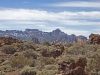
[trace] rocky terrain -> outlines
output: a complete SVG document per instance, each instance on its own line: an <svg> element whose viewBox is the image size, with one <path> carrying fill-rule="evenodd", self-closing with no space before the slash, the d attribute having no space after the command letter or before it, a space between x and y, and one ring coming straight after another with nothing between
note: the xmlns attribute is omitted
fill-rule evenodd
<svg viewBox="0 0 100 75"><path fill-rule="evenodd" d="M73 34L72 35L68 35L60 30L60 29L53 30L52 32L44 32L37 29L27 29L24 31L15 30L11 30L1 31L0 29L0 36L4 36L5 37L9 36L20 40L27 40L28 41L33 40L34 37L37 41L38 38L38 44L40 42L41 43L45 41L49 41L50 42L56 40L58 40L62 42L74 42L75 39L80 38L84 38L82 39L86 40L88 39L84 36L77 36Z"/></svg>
<svg viewBox="0 0 100 75"><path fill-rule="evenodd" d="M1 43L0 50L0 75L100 75L100 43L99 38L100 40L99 34L90 34L89 36L89 40L87 41L81 38L78 38L74 43L62 42L53 42L53 43L45 41L46 42L40 43L39 42L38 39L34 37L32 40L34 41L35 42L31 42L33 41L23 41L10 37L0 37L0 45ZM33 43L36 42L38 42L37 44L35 43Z"/></svg>

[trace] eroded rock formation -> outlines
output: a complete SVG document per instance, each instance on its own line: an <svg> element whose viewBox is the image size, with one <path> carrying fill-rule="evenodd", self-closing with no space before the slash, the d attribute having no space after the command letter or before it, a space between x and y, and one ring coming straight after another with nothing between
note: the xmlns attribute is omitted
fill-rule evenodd
<svg viewBox="0 0 100 75"><path fill-rule="evenodd" d="M61 74L59 75L87 75L84 70L87 62L86 58L80 58L74 62L64 62L66 61L61 62L57 65L59 65L58 72L59 70L59 74L55 74L57 75Z"/></svg>
<svg viewBox="0 0 100 75"><path fill-rule="evenodd" d="M90 34L89 37L89 43L91 44L95 44L93 45L97 44L100 44L100 35L98 34Z"/></svg>

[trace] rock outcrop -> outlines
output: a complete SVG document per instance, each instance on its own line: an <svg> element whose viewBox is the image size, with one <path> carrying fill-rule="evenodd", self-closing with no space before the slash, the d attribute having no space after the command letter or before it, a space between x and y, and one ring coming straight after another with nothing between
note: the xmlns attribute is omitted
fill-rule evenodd
<svg viewBox="0 0 100 75"><path fill-rule="evenodd" d="M63 54L64 50L64 46L58 45L56 46L59 46L60 49L50 51L48 50L43 50L41 53L42 56L45 57L54 57L55 58Z"/></svg>
<svg viewBox="0 0 100 75"><path fill-rule="evenodd" d="M0 37L0 46L6 45L10 45L14 43L20 43L23 42L17 39L15 39L11 37Z"/></svg>
<svg viewBox="0 0 100 75"><path fill-rule="evenodd" d="M79 38L75 40L75 44L77 44L81 46L86 43L86 39L85 41L83 38Z"/></svg>
<svg viewBox="0 0 100 75"><path fill-rule="evenodd" d="M64 62L66 61L61 62L58 64L59 66L58 70L59 72L60 73L55 75L87 75L84 70L87 62L86 58L80 58L74 62Z"/></svg>
<svg viewBox="0 0 100 75"><path fill-rule="evenodd" d="M37 44L40 44L39 40L37 40L39 39L35 37L31 39L33 40L32 41Z"/></svg>
<svg viewBox="0 0 100 75"><path fill-rule="evenodd" d="M95 44L93 45L97 44L100 44L100 35L98 34L90 34L89 37L89 43L91 44Z"/></svg>

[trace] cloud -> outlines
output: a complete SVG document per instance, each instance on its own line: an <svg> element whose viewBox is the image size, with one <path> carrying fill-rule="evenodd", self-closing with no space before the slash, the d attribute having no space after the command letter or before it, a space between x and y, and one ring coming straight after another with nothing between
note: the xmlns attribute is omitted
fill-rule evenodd
<svg viewBox="0 0 100 75"><path fill-rule="evenodd" d="M47 6L60 7L89 7L96 8L100 8L100 2L87 2L79 1L76 1L72 2L66 2L60 3L48 4Z"/></svg>
<svg viewBox="0 0 100 75"><path fill-rule="evenodd" d="M46 22L36 21L31 21L27 20L23 21L17 20L19 21L15 20L17 21L8 21L11 25L11 23L16 24L17 24L30 25L41 25L46 24Z"/></svg>
<svg viewBox="0 0 100 75"><path fill-rule="evenodd" d="M62 23L66 23L68 25L83 25L82 23L83 21L84 25L91 25L95 24L96 25L100 25L100 23L98 22L92 22L87 20L93 20L100 19L100 11L96 11L86 12L85 11L79 12L71 12L67 11L59 12L51 12L40 10L39 10L31 9L33 10L29 9L0 9L0 20L19 20L21 21L26 20L26 21L28 20L37 21L37 23L40 21L47 22L45 21L50 21ZM24 24L26 22L20 22Z"/></svg>
<svg viewBox="0 0 100 75"><path fill-rule="evenodd" d="M58 12L50 12L42 10L30 9L14 9L8 8L10 9L0 9L0 28L4 30L9 29L23 30L27 28L36 29L42 30L45 31L51 31L57 29L55 28L60 28L60 29L68 34L84 35L87 36L90 32L91 34L91 31L84 29L78 29L77 26L87 26L85 27L92 29L90 30L94 30L95 29L89 27L92 26L99 26L100 24L100 22L96 20L100 20L100 11L95 11L85 12L87 11L75 12L66 11Z"/></svg>
<svg viewBox="0 0 100 75"><path fill-rule="evenodd" d="M73 33L78 36L79 35L84 35L88 37L88 36L90 33L90 32L86 30L82 30L78 29L80 30L73 29L61 28L62 31L71 35Z"/></svg>

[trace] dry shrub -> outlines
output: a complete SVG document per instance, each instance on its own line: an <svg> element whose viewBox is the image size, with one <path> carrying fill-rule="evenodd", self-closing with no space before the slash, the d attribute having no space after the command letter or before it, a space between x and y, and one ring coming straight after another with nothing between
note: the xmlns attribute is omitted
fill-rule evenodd
<svg viewBox="0 0 100 75"><path fill-rule="evenodd" d="M33 50L31 49L29 49L23 52L23 54L24 56L30 58L28 57L33 57L35 59L40 56L40 55Z"/></svg>
<svg viewBox="0 0 100 75"><path fill-rule="evenodd" d="M13 46L9 45L6 45L2 47L2 52L6 53L7 54L13 54L17 51L16 50Z"/></svg>
<svg viewBox="0 0 100 75"><path fill-rule="evenodd" d="M91 57L88 61L87 67L86 70L88 73L89 71L91 75L94 75L95 73L95 75L99 73L100 71L100 50L97 50L97 51L93 53Z"/></svg>
<svg viewBox="0 0 100 75"><path fill-rule="evenodd" d="M0 75L6 75L6 73L2 71L0 71Z"/></svg>
<svg viewBox="0 0 100 75"><path fill-rule="evenodd" d="M44 62L46 64L44 65L53 64L55 63L55 59L52 57L42 57L41 60L41 62Z"/></svg>
<svg viewBox="0 0 100 75"><path fill-rule="evenodd" d="M58 69L57 65L46 65L44 69L41 70L43 71L38 72L37 75L55 75L58 71L57 67Z"/></svg>
<svg viewBox="0 0 100 75"><path fill-rule="evenodd" d="M20 75L36 75L36 72L33 67L26 66L20 71Z"/></svg>
<svg viewBox="0 0 100 75"><path fill-rule="evenodd" d="M13 60L12 58L11 66L14 67L21 68L25 66L25 65L29 65L30 66L34 64L35 63L33 59L31 57L29 58L23 57L25 56L19 55L21 56L16 56Z"/></svg>

